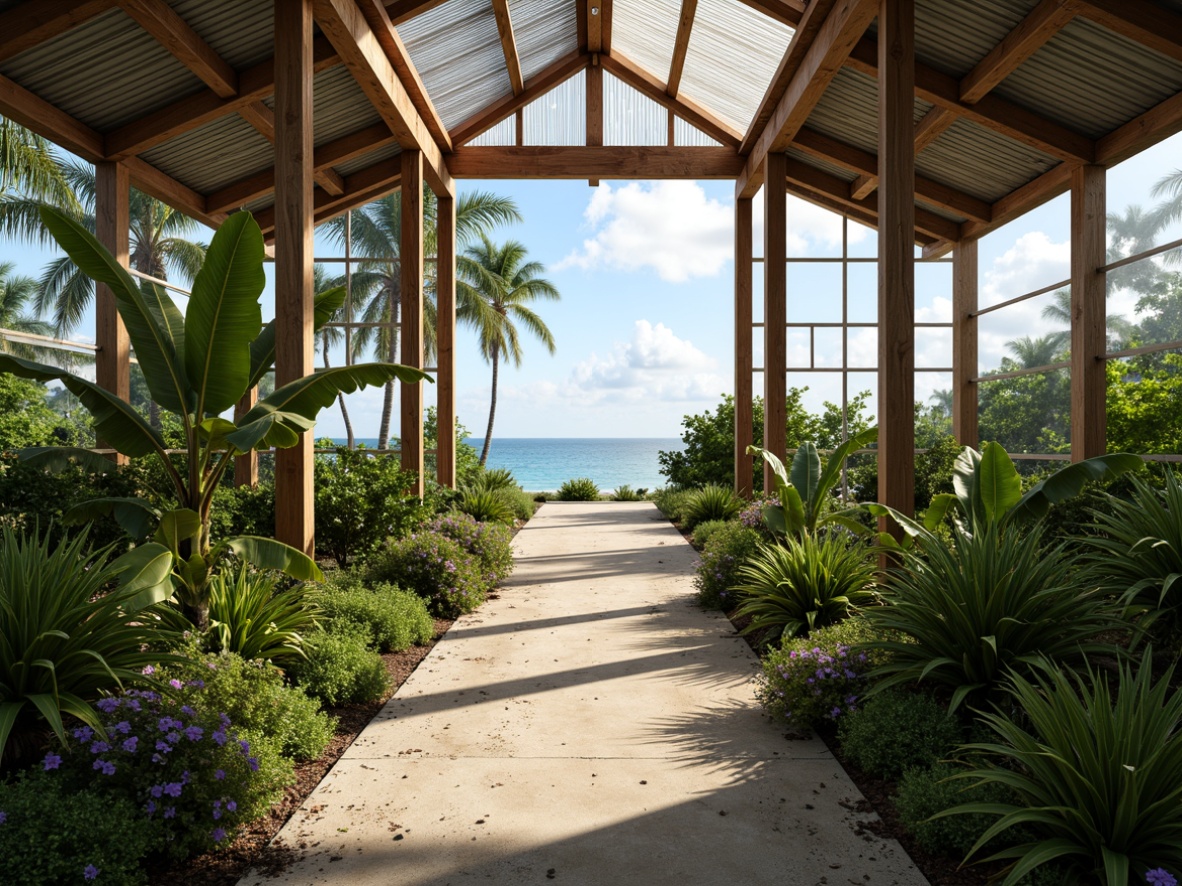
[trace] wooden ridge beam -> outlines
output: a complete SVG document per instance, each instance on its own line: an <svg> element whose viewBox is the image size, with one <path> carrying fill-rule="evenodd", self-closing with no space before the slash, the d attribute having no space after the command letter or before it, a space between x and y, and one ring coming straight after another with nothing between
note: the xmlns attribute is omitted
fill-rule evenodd
<svg viewBox="0 0 1182 886"><path fill-rule="evenodd" d="M115 7L120 0L27 0L0 14L0 61L5 60L69 31L75 27Z"/></svg>
<svg viewBox="0 0 1182 886"><path fill-rule="evenodd" d="M234 97L238 91L238 76L234 69L223 59L194 31L190 25L163 0L122 0L121 7L123 11L221 98Z"/></svg>
<svg viewBox="0 0 1182 886"><path fill-rule="evenodd" d="M733 179L741 168L743 160L731 147L704 147L526 146L522 147L458 147L449 158L450 171L458 179L690 179Z"/></svg>
<svg viewBox="0 0 1182 886"><path fill-rule="evenodd" d="M337 51L362 90L394 134L401 147L410 150L421 150L427 177L433 190L439 193L454 193L454 188L439 146L431 135L389 59L381 49L373 29L352 0L315 0L313 7L317 23Z"/></svg>
<svg viewBox="0 0 1182 886"><path fill-rule="evenodd" d="M1043 0L959 82L960 101L970 104L976 103L1048 42L1075 17L1078 5L1071 0Z"/></svg>
<svg viewBox="0 0 1182 886"><path fill-rule="evenodd" d="M273 145L275 140L275 128L274 111L262 102L254 102L239 110L239 115L250 124ZM340 175L328 167L314 169L314 180L322 188L331 194L338 195L343 193L343 181Z"/></svg>
<svg viewBox="0 0 1182 886"><path fill-rule="evenodd" d="M666 92L671 98L677 98L684 69L684 65L697 7L698 0L681 0L681 8L670 67L669 75L667 79Z"/></svg>
<svg viewBox="0 0 1182 886"><path fill-rule="evenodd" d="M587 51L593 54L604 52L603 43L603 20L602 0L580 0L580 5L584 6L587 24L587 38L586 47Z"/></svg>
<svg viewBox="0 0 1182 886"><path fill-rule="evenodd" d="M526 82L523 92L519 95L509 96L491 105L455 127L449 135L453 145L462 145L496 125L509 116L590 65L591 57L588 53L576 51L555 62Z"/></svg>
<svg viewBox="0 0 1182 886"><path fill-rule="evenodd" d="M508 0L492 0L492 5L512 90L515 95L521 94L524 90L524 84Z"/></svg>
<svg viewBox="0 0 1182 886"><path fill-rule="evenodd" d="M1080 15L1106 28L1143 45L1152 50L1177 61L1182 61L1182 16L1144 0L1077 0Z"/></svg>
<svg viewBox="0 0 1182 886"><path fill-rule="evenodd" d="M829 84L862 38L877 12L877 3L872 0L839 0L831 8L807 47L802 47L803 56L794 71L786 88L769 116L766 124L751 141L747 163L737 184L737 196L752 196L762 177L763 161L769 153L783 151L811 114Z"/></svg>
<svg viewBox="0 0 1182 886"><path fill-rule="evenodd" d="M612 51L612 21L613 17L612 0L599 0L600 10L600 16L602 20L601 29L601 42L602 46L601 50L603 54L610 55Z"/></svg>
<svg viewBox="0 0 1182 886"><path fill-rule="evenodd" d="M600 55L599 60L604 69L608 71L724 145L737 148L741 141L741 133L703 107L685 98L670 98L664 85L656 77L634 62L620 55L610 55Z"/></svg>

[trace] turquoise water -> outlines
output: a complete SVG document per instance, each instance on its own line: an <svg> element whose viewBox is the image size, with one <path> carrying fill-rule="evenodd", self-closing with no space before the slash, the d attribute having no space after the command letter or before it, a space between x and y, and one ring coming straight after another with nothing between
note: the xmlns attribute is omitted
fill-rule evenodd
<svg viewBox="0 0 1182 886"><path fill-rule="evenodd" d="M506 468L512 471L519 484L528 491L554 491L565 481L580 477L590 477L605 493L622 485L651 489L664 485L666 481L659 471L658 451L682 450L683 444L679 438L506 438L494 437L487 466L491 468ZM483 444L482 438L468 438L466 442L479 452ZM376 440L358 438L358 442L371 446L376 445Z"/></svg>

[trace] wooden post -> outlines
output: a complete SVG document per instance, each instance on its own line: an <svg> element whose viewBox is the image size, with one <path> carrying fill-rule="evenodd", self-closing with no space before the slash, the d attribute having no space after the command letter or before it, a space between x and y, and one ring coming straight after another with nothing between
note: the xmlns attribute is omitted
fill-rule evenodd
<svg viewBox="0 0 1182 886"><path fill-rule="evenodd" d="M1077 461L1103 454L1106 450L1106 273L1101 270L1106 261L1106 182L1105 167L1085 164L1072 172L1071 216L1071 458Z"/></svg>
<svg viewBox="0 0 1182 886"><path fill-rule="evenodd" d="M764 400L765 418L763 447L782 459L786 460L787 440L786 398L787 394L787 318L786 301L787 235L786 226L787 204L787 155L779 152L767 155L764 190L765 202L764 247ZM764 461L764 490L769 491L775 489L774 474Z"/></svg>
<svg viewBox="0 0 1182 886"><path fill-rule="evenodd" d="M746 448L754 443L752 422L753 400L753 327L752 323L753 275L753 220L752 199L739 197L735 204L735 298L734 422L734 454L735 490L741 497L752 498L754 485L753 461Z"/></svg>
<svg viewBox="0 0 1182 886"><path fill-rule="evenodd" d="M905 514L912 515L914 507L914 147L914 0L880 0L878 22L879 155L878 320L879 501ZM880 528L888 528L886 518L880 519Z"/></svg>
<svg viewBox="0 0 1182 886"><path fill-rule="evenodd" d="M586 146L603 146L603 69L598 63L598 55L593 55L592 63L586 70L585 76L586 86ZM598 186L600 181L596 179L589 179L589 185Z"/></svg>
<svg viewBox="0 0 1182 886"><path fill-rule="evenodd" d="M401 317L400 328L402 364L420 369L424 366L423 307L423 161L422 151L405 149L401 152L401 244L400 251ZM401 382L401 416L400 431L402 468L417 475L411 494L422 497L424 491L423 468L423 397L422 382L408 383Z"/></svg>
<svg viewBox="0 0 1182 886"><path fill-rule="evenodd" d="M437 482L447 488L456 489L455 408L455 265L456 253L455 226L455 198L450 196L438 196L437 201L437 256L436 279L437 317L437 427L436 460Z"/></svg>
<svg viewBox="0 0 1182 886"><path fill-rule="evenodd" d="M312 61L313 25L311 0L289 0L275 5L274 22L275 58L275 236L276 386L280 386L313 372L313 180ZM276 538L311 555L314 551L313 478L313 435L305 432L296 446L276 453Z"/></svg>
<svg viewBox="0 0 1182 886"><path fill-rule="evenodd" d="M114 294L107 285L96 284L96 380L98 385L126 400L130 400L130 346L127 331L117 310ZM129 263L129 210L130 180L128 170L122 163L100 162L95 164L96 237L125 268ZM110 457L117 464L126 464L129 458L117 453ZM99 439L98 446L103 449L108 445Z"/></svg>
<svg viewBox="0 0 1182 886"><path fill-rule="evenodd" d="M236 487L257 487L259 478L259 459L257 450L253 450L249 453L235 458L234 473L234 482ZM235 406L234 418L236 424L258 401L258 387L253 387L245 393Z"/></svg>
<svg viewBox="0 0 1182 886"><path fill-rule="evenodd" d="M978 420L979 408L977 383L972 380L978 376L978 324L976 314L978 306L978 240L966 239L955 244L953 251L953 359L952 416L954 436L961 445L977 448L979 444Z"/></svg>

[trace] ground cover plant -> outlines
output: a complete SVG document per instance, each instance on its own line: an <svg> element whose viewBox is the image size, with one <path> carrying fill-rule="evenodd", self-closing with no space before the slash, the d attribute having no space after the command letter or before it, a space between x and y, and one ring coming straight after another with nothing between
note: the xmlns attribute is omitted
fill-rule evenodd
<svg viewBox="0 0 1182 886"><path fill-rule="evenodd" d="M838 730L839 741L846 756L864 771L879 777L896 778L909 769L929 767L952 752L964 737L961 722L930 695L896 690L880 693L867 700L858 711L841 719Z"/></svg>
<svg viewBox="0 0 1182 886"><path fill-rule="evenodd" d="M370 646L372 633L362 624L345 622L334 626L332 630L320 630L309 635L305 642L305 656L291 664L288 671L294 682L308 694L330 707L350 703L368 702L382 698L388 689L389 680L380 657Z"/></svg>
<svg viewBox="0 0 1182 886"><path fill-rule="evenodd" d="M434 634L434 624L424 600L412 592L403 590L389 583L365 584L357 574L344 573L335 576L326 583L318 597L318 602L326 617L337 631L344 625L354 626L368 633L366 644L380 652L398 651L428 642Z"/></svg>
<svg viewBox="0 0 1182 886"><path fill-rule="evenodd" d="M738 603L738 595L734 589L739 581L739 570L757 553L762 539L758 532L732 520L711 533L705 544L695 572L694 583L698 593L698 600L704 607L725 610L733 608Z"/></svg>

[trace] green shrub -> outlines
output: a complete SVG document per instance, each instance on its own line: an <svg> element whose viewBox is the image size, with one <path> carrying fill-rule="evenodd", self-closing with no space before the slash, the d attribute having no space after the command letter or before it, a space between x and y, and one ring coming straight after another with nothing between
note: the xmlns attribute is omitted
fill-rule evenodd
<svg viewBox="0 0 1182 886"><path fill-rule="evenodd" d="M531 519L536 509L535 497L518 487L502 489L500 494L512 513L515 520L525 522ZM542 501L546 500L543 495Z"/></svg>
<svg viewBox="0 0 1182 886"><path fill-rule="evenodd" d="M511 471L505 468L485 469L467 485L467 489L473 491L495 491L505 489L515 489L519 487Z"/></svg>
<svg viewBox="0 0 1182 886"><path fill-rule="evenodd" d="M1016 797L1012 803L958 806L946 814L984 813L999 816L972 849L974 855L990 838L1019 827L1032 831L1033 837L990 857L1015 859L1004 884L1013 886L1024 874L1052 860L1070 867L1071 881L1124 886L1132 881L1145 882L1146 872L1163 868L1171 872L1182 871L1182 692L1171 691L1172 667L1154 684L1149 653L1136 671L1122 664L1114 692L1107 676L1091 670L1084 676L1047 664L1032 682L1016 675L1009 680L1012 705L1022 711L1026 729L998 712L982 716L997 740L967 746L965 750L986 756L980 766L962 776L989 784L1004 784Z"/></svg>
<svg viewBox="0 0 1182 886"><path fill-rule="evenodd" d="M276 589L277 577L257 570L245 562L233 567L224 569L214 576L210 584L210 625L207 644L212 650L233 652L247 659L283 660L302 655L302 637L314 628L318 622L319 610L309 594L308 587L302 583L282 589Z"/></svg>
<svg viewBox="0 0 1182 886"><path fill-rule="evenodd" d="M495 524L480 523L463 514L450 514L438 518L430 524L429 529L457 542L470 554L477 558L481 574L490 589L497 586L510 575L514 567L512 548L512 534L507 527Z"/></svg>
<svg viewBox="0 0 1182 886"><path fill-rule="evenodd" d="M961 723L929 695L889 690L871 698L855 713L840 720L839 734L842 750L850 760L867 773L886 778L895 778L909 768L930 766L948 755L963 738Z"/></svg>
<svg viewBox="0 0 1182 886"><path fill-rule="evenodd" d="M729 488L712 484L690 492L681 509L681 522L686 529L692 529L700 523L715 520L730 520L737 516L743 505L743 501Z"/></svg>
<svg viewBox="0 0 1182 886"><path fill-rule="evenodd" d="M612 496L613 500L623 502L636 502L645 500L643 491L634 490L631 486L626 484L620 486L613 492Z"/></svg>
<svg viewBox="0 0 1182 886"><path fill-rule="evenodd" d="M737 615L751 617L747 632L766 630L772 639L782 634L797 636L842 620L859 607L876 601L874 589L876 574L868 547L841 534L832 533L821 536L806 534L798 538L786 536L780 544L760 546L755 556L739 567L736 589L742 601Z"/></svg>
<svg viewBox="0 0 1182 886"><path fill-rule="evenodd" d="M150 848L149 830L143 826L143 812L127 798L113 797L100 789L68 790L57 773L32 771L19 774L14 781L0 786L0 808L5 816L0 831L0 882L30 886L54 886L94 879L97 883L133 886L148 881L139 864Z"/></svg>
<svg viewBox="0 0 1182 886"><path fill-rule="evenodd" d="M335 734L336 719L321 711L318 703L301 689L287 684L281 669L262 661L249 661L233 653L203 654L193 651L193 661L168 668L166 674L183 682L198 681L204 684L202 694L207 708L227 715L235 725L240 737L247 739L255 749L272 744L279 753L298 762L319 758Z"/></svg>
<svg viewBox="0 0 1182 886"><path fill-rule="evenodd" d="M883 686L921 682L945 688L951 693L950 707L954 712L967 698L976 707L997 691L1009 670L1026 675L1042 655L1067 663L1081 662L1091 652L1112 654L1112 646L1096 641L1097 634L1123 627L1118 608L1093 589L1079 584L1070 573L1070 564L1063 547L1043 549L1037 529L1023 534L983 522L971 536L958 527L953 530L954 544L927 544L923 552L911 551L904 555L904 568L892 573L884 597L886 604L867 613L881 628L912 638L915 643L887 642L892 658L875 676Z"/></svg>
<svg viewBox="0 0 1182 886"><path fill-rule="evenodd" d="M653 502L666 518L675 524L681 522L683 518L683 510L689 497L692 493L692 490L669 488L664 488L653 491L650 495Z"/></svg>
<svg viewBox="0 0 1182 886"><path fill-rule="evenodd" d="M85 532L56 546L50 540L21 536L6 527L0 533L0 673L0 759L25 754L27 742L36 743L38 731L47 726L62 742L66 738L62 715L73 715L96 729L101 725L89 703L104 693L117 690L124 682L143 683L142 668L161 657L150 649L166 638L154 620L141 614L146 601L133 585L109 591L116 579L131 576L139 559L134 551L112 562L109 548L87 557L88 540Z"/></svg>
<svg viewBox="0 0 1182 886"><path fill-rule="evenodd" d="M275 536L275 492L273 483L261 483L256 487L245 486L237 487L222 485L215 490L210 518L211 538L223 538L241 535L252 535L271 538Z"/></svg>
<svg viewBox="0 0 1182 886"><path fill-rule="evenodd" d="M460 511L478 521L483 522L507 524L512 525L515 519L515 513L501 489L489 489L491 490L465 491L457 505Z"/></svg>
<svg viewBox="0 0 1182 886"><path fill-rule="evenodd" d="M950 763L937 763L931 766L911 768L905 771L900 779L894 803L902 824L924 851L933 854L964 858L996 818L983 813L936 818L931 817L965 803L1013 803L1013 794L1002 784L971 785L953 777L965 771L965 766ZM1001 841L993 841L992 848L1000 848Z"/></svg>
<svg viewBox="0 0 1182 886"><path fill-rule="evenodd" d="M422 598L411 592L402 590L393 585L383 583L368 587L355 576L337 577L327 584L319 598L327 620L326 629L332 632L354 632L359 628L365 631L368 645L382 652L399 651L429 642L434 637L434 623Z"/></svg>
<svg viewBox="0 0 1182 886"><path fill-rule="evenodd" d="M593 480L584 477L565 481L557 491L556 499L562 501L600 501L600 490Z"/></svg>
<svg viewBox="0 0 1182 886"><path fill-rule="evenodd" d="M369 633L360 627L351 630L339 627L331 632L319 631L309 635L305 642L306 658L294 661L289 668L289 675L305 692L329 706L380 700L388 692L390 680L381 657L368 647Z"/></svg>
<svg viewBox="0 0 1182 886"><path fill-rule="evenodd" d="M386 582L412 591L425 599L432 614L441 618L452 618L473 610L484 601L490 587L483 574L478 559L466 551L461 544L439 533L427 530L403 539L393 539L370 560L365 579L372 584Z"/></svg>
<svg viewBox="0 0 1182 886"><path fill-rule="evenodd" d="M721 530L730 525L731 521L723 520L709 520L696 525L692 533L692 544L700 550L704 548L709 539Z"/></svg>
<svg viewBox="0 0 1182 886"><path fill-rule="evenodd" d="M727 610L733 607L739 597L733 590L738 580L738 571L758 550L761 540L759 533L736 522L728 522L710 536L704 547L695 574L694 582L698 592L698 601L706 608Z"/></svg>
<svg viewBox="0 0 1182 886"><path fill-rule="evenodd" d="M793 728L807 731L826 721L832 721L857 710L869 685L866 674L887 659L882 651L868 648L867 644L882 637L864 617L855 616L833 625L815 630L808 637L794 638L784 637L779 648L769 650L762 659L762 673L757 690L758 697L771 716L784 720Z"/></svg>

